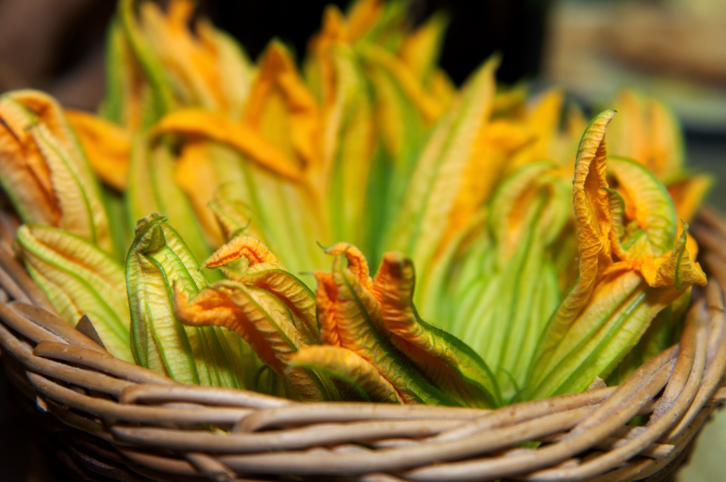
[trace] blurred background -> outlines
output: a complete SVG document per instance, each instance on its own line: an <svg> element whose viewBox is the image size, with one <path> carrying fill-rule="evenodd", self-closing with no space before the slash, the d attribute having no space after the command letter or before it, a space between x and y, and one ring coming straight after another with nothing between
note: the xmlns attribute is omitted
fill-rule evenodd
<svg viewBox="0 0 726 482"><path fill-rule="evenodd" d="M481 61L494 52L500 52L504 59L497 74L500 82L507 84L526 82L536 90L552 84L561 85L586 108L599 108L625 85L669 103L681 119L686 133L688 161L692 168L712 172L718 180L709 201L726 212L726 47L726 3L722 0L411 0L411 22L418 22L437 10L446 10L451 20L440 63L458 85ZM92 0L0 0L0 91L32 86L49 92L68 107L95 110L104 90L104 31L115 10L115 2ZM319 28L323 7L331 2L344 8L348 1L297 0L198 0L200 14L210 17L214 23L238 38L254 59L273 37L279 38L301 55L311 34ZM0 479L9 481L34 480L58 480L42 462L42 455L30 444L23 425L11 409L12 401L0 378ZM726 416L720 416L705 428L689 466L678 475L681 481L720 481L725 479Z"/></svg>

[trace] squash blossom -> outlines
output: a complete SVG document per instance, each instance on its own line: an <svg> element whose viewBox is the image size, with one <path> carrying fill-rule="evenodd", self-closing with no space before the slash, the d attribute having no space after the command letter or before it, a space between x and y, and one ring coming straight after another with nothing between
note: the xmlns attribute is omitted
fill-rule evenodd
<svg viewBox="0 0 726 482"><path fill-rule="evenodd" d="M710 176L687 169L680 128L674 115L656 100L625 91L593 122L557 87L532 95L524 84L508 88L496 85L497 55L484 61L459 88L437 64L449 18L437 13L414 28L408 20L406 1L357 0L345 11L329 5L299 62L284 43L274 39L255 60L235 40L195 13L192 1L121 0L107 35L106 96L97 114L63 109L46 94L24 90L0 95L0 184L24 225L17 233L17 253L65 321L73 325L86 313L109 352L182 382L254 390L305 401L348 400L486 408L585 389L598 376L613 384L676 340L692 285L707 283L696 258L698 247L687 231L711 184Z"/></svg>

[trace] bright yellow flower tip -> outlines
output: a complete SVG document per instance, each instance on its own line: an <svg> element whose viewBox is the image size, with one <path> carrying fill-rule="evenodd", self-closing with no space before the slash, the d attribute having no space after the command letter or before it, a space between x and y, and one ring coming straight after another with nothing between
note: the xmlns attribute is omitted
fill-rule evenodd
<svg viewBox="0 0 726 482"><path fill-rule="evenodd" d="M320 381L316 375L304 368L288 366L291 355L306 345L297 330L284 304L273 295L263 290L229 281L222 281L200 291L198 295L189 300L180 288L175 287L174 300L174 310L177 317L183 324L194 326L222 326L237 332L253 349L260 359L281 376L285 376L301 400L316 401L323 400L327 398Z"/></svg>
<svg viewBox="0 0 726 482"><path fill-rule="evenodd" d="M660 179L668 183L680 174L684 160L684 149L680 126L675 116L666 106L652 98L647 98L629 90L625 90L616 99L615 108L619 114L617 120L612 126L610 138L611 153L630 158L645 166Z"/></svg>
<svg viewBox="0 0 726 482"><path fill-rule="evenodd" d="M485 203L490 197L505 168L509 168L507 162L511 157L515 153L532 142L535 137L533 132L517 123L502 119L496 119L482 127L462 178L462 184L452 210L446 235L442 241L442 246L446 246L450 240L472 221Z"/></svg>
<svg viewBox="0 0 726 482"><path fill-rule="evenodd" d="M176 134L192 138L199 137L227 144L245 154L249 160L285 178L292 180L300 180L302 173L301 169L291 164L285 154L254 130L247 125L237 123L226 117L202 110L190 108L176 110L166 115L151 129L150 137L157 137L163 134Z"/></svg>
<svg viewBox="0 0 726 482"><path fill-rule="evenodd" d="M373 365L350 350L336 346L310 346L301 349L290 356L290 365L305 367L323 372L343 381L354 388L357 398L367 401L394 403L403 403L401 397L391 383L386 380L376 369ZM339 387L343 393L345 388Z"/></svg>
<svg viewBox="0 0 726 482"><path fill-rule="evenodd" d="M130 133L122 127L97 116L81 111L66 109L65 115L88 158L90 165L101 180L120 191L125 189L127 181L131 143Z"/></svg>
<svg viewBox="0 0 726 482"><path fill-rule="evenodd" d="M286 155L290 167L299 169L320 163L322 156L320 138L323 129L320 111L316 100L301 78L289 53L279 42L272 42L264 53L260 61L257 74L252 83L248 100L243 113L243 122L257 131L269 142L274 145Z"/></svg>
<svg viewBox="0 0 726 482"><path fill-rule="evenodd" d="M675 285L678 291L683 290L685 286L696 284L705 286L707 282L706 276L699 263L695 262L695 253L691 255L688 248L690 244L690 251L696 251L697 247L694 240L687 236L688 225L686 224L682 233L672 251L655 260L647 260L641 268L641 272L649 286L654 287L670 286Z"/></svg>
<svg viewBox="0 0 726 482"><path fill-rule="evenodd" d="M24 222L44 224L61 228L87 239L108 252L112 248L108 222L96 181L86 159L57 102L48 95L35 91L23 90L5 93L0 100L0 181Z"/></svg>
<svg viewBox="0 0 726 482"><path fill-rule="evenodd" d="M246 259L248 263L248 268L260 263L278 263L278 259L269 251L269 249L256 239L248 236L238 236L217 250L215 253L202 263L201 268L216 268L233 262L242 258Z"/></svg>

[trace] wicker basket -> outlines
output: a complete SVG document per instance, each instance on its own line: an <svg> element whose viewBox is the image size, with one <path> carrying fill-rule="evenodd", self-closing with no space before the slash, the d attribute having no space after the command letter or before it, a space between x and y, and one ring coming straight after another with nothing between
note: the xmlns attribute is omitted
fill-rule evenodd
<svg viewBox="0 0 726 482"><path fill-rule="evenodd" d="M680 343L647 362L618 387L592 387L587 392L513 405L492 411L472 409L356 403L300 403L245 391L182 385L150 371L113 358L92 340L94 333L71 327L60 320L44 295L7 250L7 235L0 250L0 338L4 371L24 402L29 421L55 456L79 478L99 480L294 480L429 481L452 480L662 480L668 478L687 456L689 446L714 409L726 399L726 389L719 389L726 366L726 324L722 286L726 286L726 218L707 208L691 231L701 244L701 262L711 276L706 290L695 292ZM647 425L632 427L629 423L636 415L649 415ZM524 442L542 442L536 448Z"/></svg>

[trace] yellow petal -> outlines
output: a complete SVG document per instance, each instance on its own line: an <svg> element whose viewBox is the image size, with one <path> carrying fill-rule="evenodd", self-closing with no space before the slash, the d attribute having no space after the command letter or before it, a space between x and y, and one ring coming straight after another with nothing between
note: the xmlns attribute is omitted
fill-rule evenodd
<svg viewBox="0 0 726 482"><path fill-rule="evenodd" d="M522 125L503 119L497 119L482 127L464 173L460 190L454 204L445 236L441 244L446 247L449 240L459 233L463 227L468 225L491 195L496 183L500 181L503 169L507 167L505 163L513 154L527 145L534 139L534 134Z"/></svg>
<svg viewBox="0 0 726 482"><path fill-rule="evenodd" d="M85 112L67 109L65 113L67 120L78 137L79 141L87 156L92 168L99 178L119 191L123 191L126 186L129 164L131 137L127 130L109 121Z"/></svg>
<svg viewBox="0 0 726 482"><path fill-rule="evenodd" d="M400 49L399 54L403 61L421 82L425 82L435 67L439 56L446 28L449 22L448 16L438 12L430 17L412 33L405 37Z"/></svg>
<svg viewBox="0 0 726 482"><path fill-rule="evenodd" d="M705 286L707 282L705 274L701 268L699 263L695 262L695 252L693 256L689 254L688 245L695 242L691 239L688 244L687 232L688 226L686 223L683 233L679 238L674 249L658 268L653 279L650 280L646 278L650 286L656 287L672 285L674 284L679 291L693 284Z"/></svg>
<svg viewBox="0 0 726 482"><path fill-rule="evenodd" d="M608 187L606 176L606 159L605 136L606 129L615 112L608 110L598 115L590 124L582 137L575 166L573 189L579 251L577 282L560 306L549 324L547 338L549 344L543 349L546 353L552 346L556 345L587 303L595 286L599 274L612 263L611 254L610 233L612 222L609 207L608 193L601 187Z"/></svg>
<svg viewBox="0 0 726 482"><path fill-rule="evenodd" d="M337 288L337 297L335 301L335 321L341 346L351 350L375 366L379 373L390 382L400 394L405 403L425 403L457 405L456 401L449 397L416 374L395 352L382 333L385 333L378 303L371 293L363 287L354 273L343 265L342 257L335 257L333 264L333 281Z"/></svg>
<svg viewBox="0 0 726 482"><path fill-rule="evenodd" d="M8 152L8 157L3 159L3 183L10 196L19 200L24 198L26 185L16 184L12 177L17 176L17 181L25 181L29 188L35 190L37 186L54 195L51 199L45 194L36 199L25 199L24 205L16 204L25 221L35 223L45 223L49 220L55 221L53 225L85 238L105 250L110 251L112 247L108 221L96 180L80 147L63 114L61 107L52 97L37 91L22 90L6 93L0 99L0 115L7 136L0 147ZM27 175L21 172L28 168L33 175L38 177L36 182L28 183ZM48 201L57 203L57 208L48 209ZM42 219L31 219L30 215L37 215Z"/></svg>
<svg viewBox="0 0 726 482"><path fill-rule="evenodd" d="M714 183L713 177L706 174L697 174L699 175L688 176L678 180L668 183L667 188L673 200L678 218L688 222L692 221L696 213L704 201L707 195Z"/></svg>
<svg viewBox="0 0 726 482"><path fill-rule="evenodd" d="M244 123L259 132L269 142L285 153L290 167L302 168L306 166L319 164L322 156L320 141L322 129L322 119L316 100L302 80L290 55L282 45L273 41L263 54L257 73L251 87L248 101L243 114Z"/></svg>
<svg viewBox="0 0 726 482"><path fill-rule="evenodd" d="M400 87L406 95L413 103L426 123L430 124L437 120L443 113L444 106L441 104L424 89L423 85L416 77L409 67L400 60L382 48L374 45L367 45L361 52L364 61L372 64L382 69L394 78Z"/></svg>
<svg viewBox="0 0 726 482"><path fill-rule="evenodd" d="M680 171L684 162L684 150L682 136L682 130L675 115L663 104L653 99L648 99L645 108L645 115L648 122L648 144L649 152L647 165L659 178L664 179L669 178Z"/></svg>
<svg viewBox="0 0 726 482"><path fill-rule="evenodd" d="M632 159L648 167L648 142L646 126L643 112L644 108L641 100L635 92L626 89L618 95L615 104L615 109L618 113L618 117L609 132L609 142L611 146L611 153Z"/></svg>
<svg viewBox="0 0 726 482"><path fill-rule="evenodd" d="M384 6L382 0L358 0L350 6L347 18L350 38L354 41L360 39L365 36L378 21L383 12Z"/></svg>
<svg viewBox="0 0 726 482"><path fill-rule="evenodd" d="M410 259L398 252L389 252L384 255L383 261L376 275L373 294L380 303L381 317L386 330L390 333L389 340L415 366L437 386L450 394L463 405L469 406L490 407L497 404L498 393L493 375L484 362L472 349L453 336L426 323L418 317L413 302L415 279L413 265Z"/></svg>
<svg viewBox="0 0 726 482"><path fill-rule="evenodd" d="M212 154L206 141L193 140L184 144L177 162L175 177L178 185L190 200L196 216L200 223L208 243L212 246L218 246L223 244L222 234L213 212L208 207L208 203L212 200L219 181L213 165Z"/></svg>
<svg viewBox="0 0 726 482"><path fill-rule="evenodd" d="M225 117L201 110L189 108L191 109L178 109L163 117L151 130L151 138L166 133L170 133L193 137L198 136L224 143L242 152L252 161L273 172L288 179L295 180L301 178L301 172L298 168L291 166L284 154L248 126L236 123Z"/></svg>
<svg viewBox="0 0 726 482"><path fill-rule="evenodd" d="M195 7L193 2L185 0L172 0L165 16L158 5L152 2L144 2L139 6L143 29L155 53L166 70L166 74L172 78L185 103L200 105L212 110L223 110L228 106L221 87L220 70L216 62L217 52L214 44L206 41L208 37L204 36L194 37L188 27Z"/></svg>
<svg viewBox="0 0 726 482"><path fill-rule="evenodd" d="M39 149L32 139L32 133L26 128L27 124L17 104L6 98L0 101L0 154L0 179L7 194L11 197L22 220L47 225L58 226L61 215L60 206L51 182L50 171Z"/></svg>
<svg viewBox="0 0 726 482"><path fill-rule="evenodd" d="M304 70L307 83L325 107L333 103L336 80L333 63L331 56L332 50L337 46L346 44L348 40L347 26L346 22L337 6L329 4L324 10L321 29L311 37L308 43L308 54L305 59Z"/></svg>
<svg viewBox="0 0 726 482"><path fill-rule="evenodd" d="M325 372L351 385L364 400L376 402L403 403L402 399L391 383L386 380L376 369L373 365L350 350L335 346L310 346L301 349L290 357L290 364L309 368Z"/></svg>

